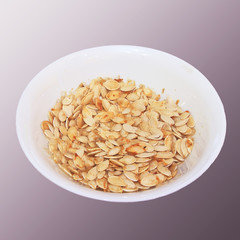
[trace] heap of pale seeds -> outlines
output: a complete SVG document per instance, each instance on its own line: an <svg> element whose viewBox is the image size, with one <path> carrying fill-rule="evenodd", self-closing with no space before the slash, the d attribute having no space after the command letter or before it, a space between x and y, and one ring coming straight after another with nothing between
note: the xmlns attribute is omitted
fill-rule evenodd
<svg viewBox="0 0 240 240"><path fill-rule="evenodd" d="M88 85L81 83L76 90L62 96L48 114L48 121L43 121L41 125L43 132L48 140L48 146L51 157L59 167L64 172L76 181L95 189L110 192L134 192L151 188L170 180L177 174L177 166L182 163L191 152L193 146L194 120L188 111L183 111L176 102L169 98L160 101L160 95L143 85L136 87L135 81L129 80L124 83L123 79L96 78Z"/></svg>

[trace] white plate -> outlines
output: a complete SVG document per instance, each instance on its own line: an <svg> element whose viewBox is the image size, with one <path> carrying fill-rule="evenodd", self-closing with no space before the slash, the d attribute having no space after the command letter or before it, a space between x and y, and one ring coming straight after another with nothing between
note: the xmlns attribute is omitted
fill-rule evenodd
<svg viewBox="0 0 240 240"><path fill-rule="evenodd" d="M65 189L82 196L108 201L119 202L133 202L153 199L167 195L176 191L186 186L198 178L206 171L216 158L220 151L224 141L226 130L226 119L223 105L217 93L205 76L200 73L197 69L184 61L172 55L156 50L148 48L133 46L126 46L106 46L88 49L77 52L64 57L51 64L44 69L33 78L24 91L19 102L16 118L16 125L19 141L24 152L29 160L38 171L47 178L56 184ZM120 194L112 193L106 193L90 189L74 182L62 173L49 157L45 150L47 146L47 142L41 131L40 126L41 121L47 119L47 114L49 110L55 103L62 91L67 91L78 86L80 82L88 82L92 79L100 76L105 77L116 77L119 75L125 79L130 79L135 80L137 84L142 83L154 89L157 93L161 93L162 88L166 89L165 93L175 99L180 99L180 105L186 110L190 110L196 120L196 128L195 145L192 153L185 163L181 165L179 175L168 183L153 189L141 192Z"/></svg>

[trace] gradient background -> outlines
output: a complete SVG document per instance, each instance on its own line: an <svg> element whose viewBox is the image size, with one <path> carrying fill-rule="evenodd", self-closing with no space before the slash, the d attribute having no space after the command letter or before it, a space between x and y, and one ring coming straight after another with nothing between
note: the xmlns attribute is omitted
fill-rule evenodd
<svg viewBox="0 0 240 240"><path fill-rule="evenodd" d="M240 239L239 226L240 204L239 177L240 161L238 152L239 144L239 103L238 98L240 86L239 46L240 40L240 0L168 0L164 1L138 0L97 0L81 1L43 0L39 1L31 0L0 0L0 79L1 83L0 106L1 121L0 134L1 163L0 168L0 240L7 240L87 239L138 239L163 239L167 240L184 239L198 240L207 239ZM58 187L46 179L35 170L26 158L19 145L15 130L15 114L18 101L22 92L31 79L43 68L54 60L73 52L86 48L110 44L129 44L150 47L171 53L189 62L201 71L210 81L218 92L224 104L228 123L227 135L224 146L218 158L208 171L192 184L178 192L163 198L145 202L126 204L102 202L77 196Z"/></svg>

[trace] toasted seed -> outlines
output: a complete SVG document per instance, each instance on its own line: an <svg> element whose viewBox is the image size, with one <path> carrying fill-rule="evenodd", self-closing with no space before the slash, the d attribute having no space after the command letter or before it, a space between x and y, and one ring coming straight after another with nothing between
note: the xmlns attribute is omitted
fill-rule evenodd
<svg viewBox="0 0 240 240"><path fill-rule="evenodd" d="M151 171L157 168L158 164L159 163L155 160L154 160L150 162L149 165L149 171Z"/></svg>
<svg viewBox="0 0 240 240"><path fill-rule="evenodd" d="M162 164L158 164L157 168L160 173L169 177L170 175L171 177L171 172L168 168L163 166Z"/></svg>
<svg viewBox="0 0 240 240"><path fill-rule="evenodd" d="M89 93L84 97L83 98L81 103L83 104L81 105L86 105L91 102L93 97L93 93Z"/></svg>
<svg viewBox="0 0 240 240"><path fill-rule="evenodd" d="M134 101L139 99L140 97L135 93L131 93L127 95L127 99L130 101Z"/></svg>
<svg viewBox="0 0 240 240"><path fill-rule="evenodd" d="M109 158L109 160L112 159L119 159L123 157L122 155L117 155L113 156L115 155L109 155L111 156L108 155L103 157L105 158Z"/></svg>
<svg viewBox="0 0 240 240"><path fill-rule="evenodd" d="M56 137L54 135L50 130L45 130L44 132L45 136L46 136L51 139Z"/></svg>
<svg viewBox="0 0 240 240"><path fill-rule="evenodd" d="M168 147L164 145L158 145L154 147L155 152L156 151L163 152L168 150Z"/></svg>
<svg viewBox="0 0 240 240"><path fill-rule="evenodd" d="M126 92L134 90L136 87L135 85L125 85L121 87L121 91Z"/></svg>
<svg viewBox="0 0 240 240"><path fill-rule="evenodd" d="M108 168L109 164L109 160L106 160L102 162L97 166L97 170L101 172L102 171L106 170Z"/></svg>
<svg viewBox="0 0 240 240"><path fill-rule="evenodd" d="M106 89L111 90L117 90L120 86L120 85L117 81L113 80L107 80L107 81L103 83L103 85Z"/></svg>
<svg viewBox="0 0 240 240"><path fill-rule="evenodd" d="M63 105L68 105L72 103L73 97L74 96L68 96L64 98L62 102Z"/></svg>
<svg viewBox="0 0 240 240"><path fill-rule="evenodd" d="M78 135L78 131L77 131L76 127L70 127L68 130L68 135L69 139L73 141L74 140L75 140Z"/></svg>
<svg viewBox="0 0 240 240"><path fill-rule="evenodd" d="M92 126L95 124L95 120L90 116L83 118L84 121L87 125Z"/></svg>
<svg viewBox="0 0 240 240"><path fill-rule="evenodd" d="M125 171L127 172L124 172L124 175L129 179L131 179L129 180L136 182L134 181L138 181L138 179L137 175L129 171Z"/></svg>
<svg viewBox="0 0 240 240"><path fill-rule="evenodd" d="M76 138L79 142L84 143L88 143L88 138L85 136L80 136Z"/></svg>
<svg viewBox="0 0 240 240"><path fill-rule="evenodd" d="M76 157L73 161L75 166L77 166L75 167L82 169L80 168L84 168L85 164L84 161L79 157Z"/></svg>
<svg viewBox="0 0 240 240"><path fill-rule="evenodd" d="M189 153L191 153L193 146L193 141L192 140L188 138L186 142L186 146Z"/></svg>
<svg viewBox="0 0 240 240"><path fill-rule="evenodd" d="M108 153L108 155L115 155L119 153L121 149L120 147L115 147L111 149Z"/></svg>
<svg viewBox="0 0 240 240"><path fill-rule="evenodd" d="M148 171L149 165L145 165L147 166L139 167L138 172L139 174L145 172L147 169Z"/></svg>
<svg viewBox="0 0 240 240"><path fill-rule="evenodd" d="M142 163L145 162L143 163L151 161L151 158L143 157L137 157L136 160L137 163Z"/></svg>
<svg viewBox="0 0 240 240"><path fill-rule="evenodd" d="M137 165L133 164L129 164L123 167L125 171L133 171L137 169Z"/></svg>
<svg viewBox="0 0 240 240"><path fill-rule="evenodd" d="M119 146L119 144L117 143L118 142L112 139L108 139L108 141L112 144L116 146Z"/></svg>
<svg viewBox="0 0 240 240"><path fill-rule="evenodd" d="M117 166L119 166L123 167L124 165L124 164L117 160L113 159L110 158L109 161Z"/></svg>
<svg viewBox="0 0 240 240"><path fill-rule="evenodd" d="M160 174L156 174L156 177L159 183L163 183L166 179L166 178L163 174L159 173Z"/></svg>
<svg viewBox="0 0 240 240"><path fill-rule="evenodd" d="M102 189L106 190L108 186L107 180L104 178L100 178L102 179L97 179L96 182L98 187Z"/></svg>
<svg viewBox="0 0 240 240"><path fill-rule="evenodd" d="M179 127L177 127L177 130L181 133L185 133L186 132L188 128L187 125L183 125Z"/></svg>
<svg viewBox="0 0 240 240"><path fill-rule="evenodd" d="M134 155L139 154L145 152L144 148L141 146L138 145L140 144L134 144L130 146L126 149L127 152Z"/></svg>
<svg viewBox="0 0 240 240"><path fill-rule="evenodd" d="M142 158L146 158L151 157L157 154L154 152L145 152L143 153L137 154L136 157Z"/></svg>
<svg viewBox="0 0 240 240"><path fill-rule="evenodd" d="M88 184L91 188L96 189L97 185L95 181L89 181Z"/></svg>
<svg viewBox="0 0 240 240"><path fill-rule="evenodd" d="M132 127L131 125L127 124L123 124L123 128L126 132L135 133L136 131L136 127Z"/></svg>
<svg viewBox="0 0 240 240"><path fill-rule="evenodd" d="M65 173L71 177L72 177L72 173L67 169L67 167L62 164L58 164L59 168Z"/></svg>
<svg viewBox="0 0 240 240"><path fill-rule="evenodd" d="M100 148L104 151L107 152L109 151L109 149L105 143L101 142L96 142L96 143L99 147Z"/></svg>
<svg viewBox="0 0 240 240"><path fill-rule="evenodd" d="M97 177L97 179L100 179L104 177L106 173L105 171L100 171L102 172L98 172Z"/></svg>
<svg viewBox="0 0 240 240"><path fill-rule="evenodd" d="M186 144L187 138L185 138L181 140L181 147L180 145L182 153L185 158L186 158L189 153L188 154L188 150Z"/></svg>
<svg viewBox="0 0 240 240"><path fill-rule="evenodd" d="M81 148L77 150L76 153L80 158L82 158L84 154L84 150L85 149Z"/></svg>
<svg viewBox="0 0 240 240"><path fill-rule="evenodd" d="M180 155L181 156L183 157L184 156L182 152L181 145L181 141L183 140L179 139L178 139L175 144L176 153L177 151Z"/></svg>
<svg viewBox="0 0 240 240"><path fill-rule="evenodd" d="M165 167L169 167L174 161L174 159L172 158L168 158L170 159L165 159L164 158L163 163Z"/></svg>
<svg viewBox="0 0 240 240"><path fill-rule="evenodd" d="M155 157L158 158L170 158L174 157L174 154L171 152L158 152Z"/></svg>
<svg viewBox="0 0 240 240"><path fill-rule="evenodd" d="M126 186L126 184L121 177L117 176L111 176L109 177L108 178L108 182L113 185L116 186Z"/></svg>
<svg viewBox="0 0 240 240"><path fill-rule="evenodd" d="M141 179L140 183L144 186L153 187L151 186L156 186L158 184L158 180L156 176L152 174L149 174L145 176Z"/></svg>
<svg viewBox="0 0 240 240"><path fill-rule="evenodd" d="M188 120L187 125L188 127L193 128L195 126L195 122L192 116L190 116Z"/></svg>
<svg viewBox="0 0 240 240"><path fill-rule="evenodd" d="M188 118L190 114L191 113L184 111L186 112L183 112L180 116L180 117L182 120Z"/></svg>
<svg viewBox="0 0 240 240"><path fill-rule="evenodd" d="M122 193L123 189L119 186L117 186L109 184L108 187L108 189L112 192L118 193Z"/></svg>
<svg viewBox="0 0 240 240"><path fill-rule="evenodd" d="M77 174L73 174L72 176L74 180L79 181L83 180L83 178Z"/></svg>
<svg viewBox="0 0 240 240"><path fill-rule="evenodd" d="M121 92L117 90L113 90L115 91L109 91L106 96L109 100L115 100L119 98L121 94Z"/></svg>
<svg viewBox="0 0 240 240"><path fill-rule="evenodd" d="M89 180L93 180L97 177L98 171L97 172L97 167L96 166L92 168L88 171L87 175L87 179Z"/></svg>
<svg viewBox="0 0 240 240"><path fill-rule="evenodd" d="M174 123L174 121L171 117L161 114L161 119L165 122L171 125L175 124Z"/></svg>
<svg viewBox="0 0 240 240"><path fill-rule="evenodd" d="M120 161L120 162L127 165L129 164L133 164L136 160L137 159L133 156L127 155L122 158L118 160Z"/></svg>
<svg viewBox="0 0 240 240"><path fill-rule="evenodd" d="M181 120L176 122L175 125L177 127L185 125L189 120L190 119L186 118Z"/></svg>

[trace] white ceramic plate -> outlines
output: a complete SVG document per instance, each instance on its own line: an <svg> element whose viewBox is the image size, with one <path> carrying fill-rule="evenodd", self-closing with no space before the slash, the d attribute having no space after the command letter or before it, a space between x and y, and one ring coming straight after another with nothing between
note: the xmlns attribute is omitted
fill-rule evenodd
<svg viewBox="0 0 240 240"><path fill-rule="evenodd" d="M28 85L22 95L17 109L16 122L17 133L21 147L29 160L38 171L47 178L64 189L83 196L101 200L117 202L133 202L153 199L167 195L176 191L186 186L198 178L206 171L216 158L220 151L224 141L226 129L226 119L222 102L214 88L206 78L194 67L182 60L172 55L156 50L148 48L133 46L126 46L106 46L88 49L77 52L64 57L49 65L34 77ZM62 173L49 157L46 151L47 142L41 131L40 126L41 121L47 119L47 114L49 110L55 103L62 91L67 91L78 86L80 82L88 82L92 79L100 76L105 77L116 77L119 75L125 79L130 79L135 80L137 84L142 83L154 89L157 93L161 93L162 88L166 88L165 95L169 95L176 100L180 98L180 105L183 109L190 110L194 117L196 122L195 146L191 155L180 168L178 176L166 184L150 190L134 193L125 193L121 194L111 193L106 193L90 189L74 182Z"/></svg>

